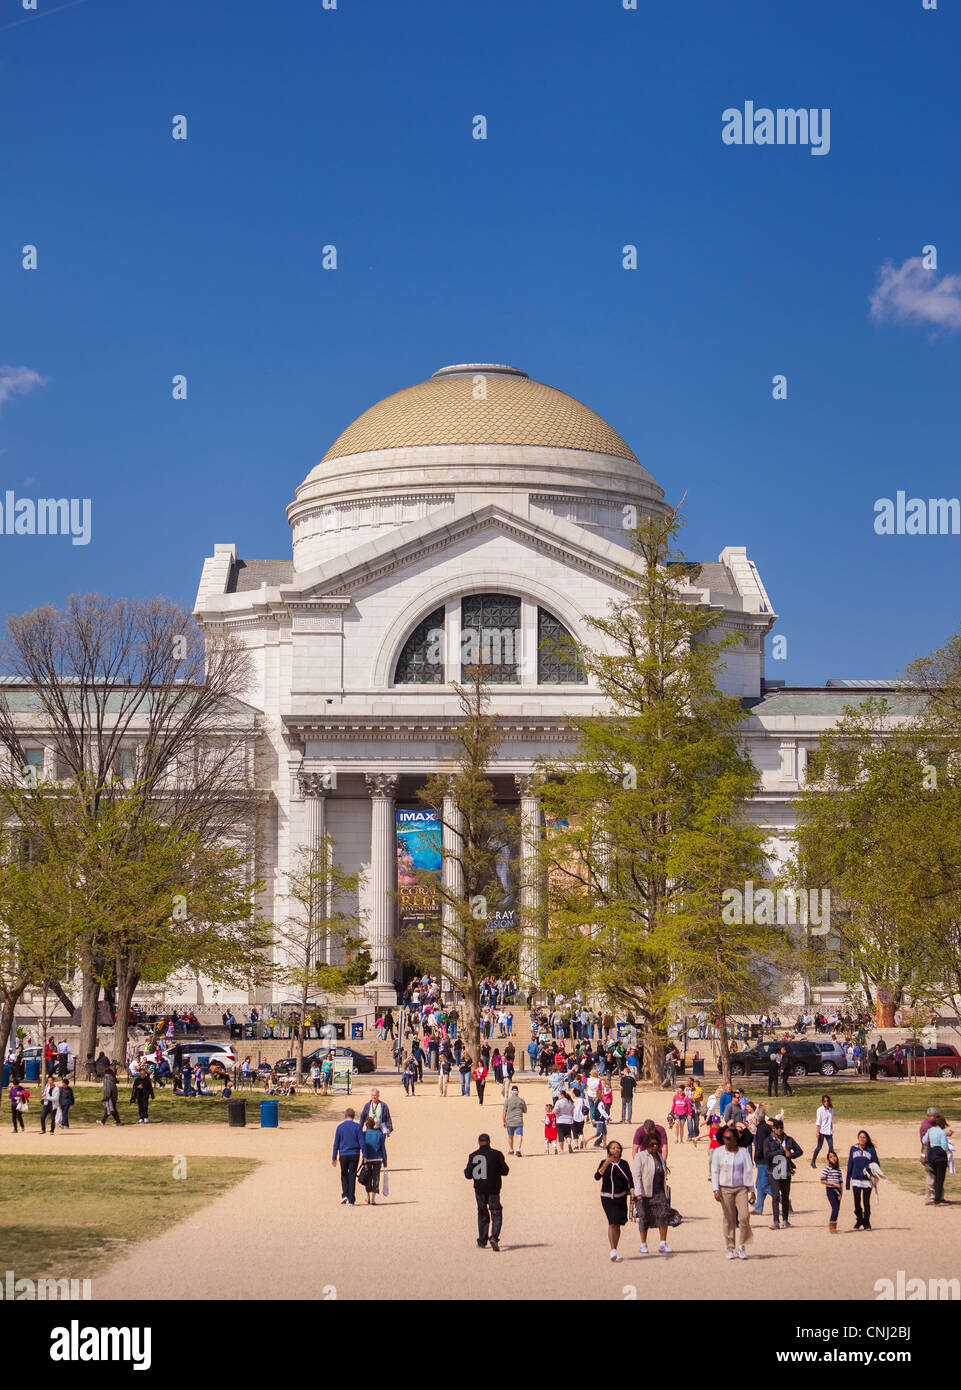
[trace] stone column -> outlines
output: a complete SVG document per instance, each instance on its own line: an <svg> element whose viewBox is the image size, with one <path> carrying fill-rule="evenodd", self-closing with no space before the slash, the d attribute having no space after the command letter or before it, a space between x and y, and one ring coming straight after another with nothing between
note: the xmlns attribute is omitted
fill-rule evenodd
<svg viewBox="0 0 961 1390"><path fill-rule="evenodd" d="M520 899L522 923L522 934L519 955L519 985L528 990L537 989L539 985L539 966L537 946L539 932L538 915L541 899L537 857L540 834L540 804L536 794L537 780L535 774L515 774L515 785L519 796L521 829L520 844Z"/></svg>
<svg viewBox="0 0 961 1390"><path fill-rule="evenodd" d="M311 857L322 849L326 830L326 801L330 784L330 773L304 772L298 773L298 782L304 798L304 824L303 849ZM314 918L328 915L329 903L316 903L313 914ZM331 965L331 942L328 932L324 945L324 960Z"/></svg>
<svg viewBox="0 0 961 1390"><path fill-rule="evenodd" d="M463 892L463 875L462 864L457 856L461 854L461 814L453 795L449 794L443 798L442 818L443 822L442 841L442 878L445 889L451 894L459 897ZM461 953L451 941L451 933L457 920L455 910L449 902L443 901L442 906L442 934L441 951L445 990L453 991L455 987L450 975L462 973Z"/></svg>
<svg viewBox="0 0 961 1390"><path fill-rule="evenodd" d="M373 969L376 973L374 985L391 990L393 979L393 961L392 938L394 933L396 864L395 800L398 778L394 775L377 773L365 775L372 806L371 839L370 914L368 924L368 935Z"/></svg>

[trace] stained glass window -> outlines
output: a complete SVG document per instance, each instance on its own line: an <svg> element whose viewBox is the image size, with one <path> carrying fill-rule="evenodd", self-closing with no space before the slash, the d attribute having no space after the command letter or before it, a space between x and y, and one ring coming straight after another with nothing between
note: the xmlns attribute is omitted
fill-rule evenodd
<svg viewBox="0 0 961 1390"><path fill-rule="evenodd" d="M545 609L538 608L538 684L586 684L586 674L573 637L560 621Z"/></svg>
<svg viewBox="0 0 961 1390"><path fill-rule="evenodd" d="M461 602L461 680L469 682L471 669L476 666L482 667L484 682L495 684L517 684L520 676L521 599L511 595L488 593L467 596Z"/></svg>
<svg viewBox="0 0 961 1390"><path fill-rule="evenodd" d="M397 662L394 678L394 684L443 684L445 679L444 660L444 638L445 610L441 606L423 619L409 636Z"/></svg>

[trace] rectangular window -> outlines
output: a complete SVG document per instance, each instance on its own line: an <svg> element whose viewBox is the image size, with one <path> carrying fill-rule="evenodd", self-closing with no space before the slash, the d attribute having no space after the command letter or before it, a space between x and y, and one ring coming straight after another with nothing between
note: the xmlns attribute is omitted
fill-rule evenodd
<svg viewBox="0 0 961 1390"><path fill-rule="evenodd" d="M134 748L121 748L114 757L114 773L117 778L127 781L133 781L136 771L136 754Z"/></svg>

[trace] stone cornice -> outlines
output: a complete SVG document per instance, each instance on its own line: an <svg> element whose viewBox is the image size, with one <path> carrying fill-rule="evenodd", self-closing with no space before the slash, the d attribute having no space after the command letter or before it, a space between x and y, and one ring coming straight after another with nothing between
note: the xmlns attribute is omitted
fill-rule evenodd
<svg viewBox="0 0 961 1390"><path fill-rule="evenodd" d="M429 716L377 715L340 716L320 713L316 716L289 715L282 718L284 737L290 743L301 744L308 738L323 738L329 741L354 741L369 740L372 736L407 742L454 741L456 719L448 715ZM551 738L574 742L579 736L576 726L565 720L538 719L528 716L498 716L501 741L513 742Z"/></svg>

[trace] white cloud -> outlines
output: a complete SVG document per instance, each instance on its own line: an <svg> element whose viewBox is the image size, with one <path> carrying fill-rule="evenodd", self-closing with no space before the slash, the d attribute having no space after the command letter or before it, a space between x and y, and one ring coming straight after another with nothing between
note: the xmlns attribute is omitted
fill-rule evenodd
<svg viewBox="0 0 961 1390"><path fill-rule="evenodd" d="M872 319L878 322L887 321L928 325L946 329L961 329L961 275L945 275L939 279L936 271L924 268L920 256L906 259L900 269L889 262L880 269L878 286L870 297Z"/></svg>
<svg viewBox="0 0 961 1390"><path fill-rule="evenodd" d="M48 380L31 368L5 365L0 367L0 409L10 397L29 393L34 387L46 385Z"/></svg>

